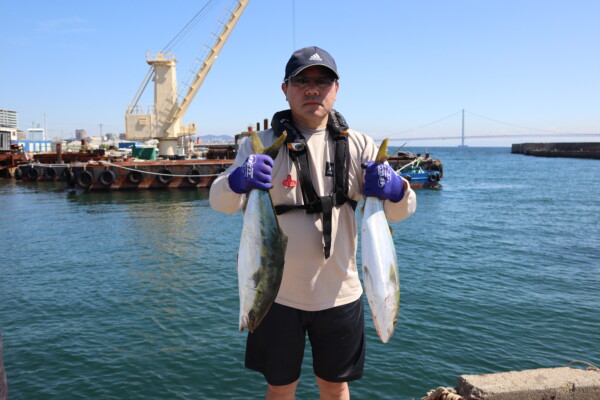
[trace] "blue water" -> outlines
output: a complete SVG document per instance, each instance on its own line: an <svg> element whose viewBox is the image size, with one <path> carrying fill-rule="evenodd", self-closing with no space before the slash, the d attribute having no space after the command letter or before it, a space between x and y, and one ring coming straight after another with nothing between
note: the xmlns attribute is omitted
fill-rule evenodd
<svg viewBox="0 0 600 400"><path fill-rule="evenodd" d="M11 399L258 399L264 396L263 377L242 367L246 334L237 331L238 305L235 261L241 226L241 215L227 216L210 210L207 190L191 191L88 193L73 192L59 183L20 183L0 179L0 201L2 257L0 263L0 329L3 339L4 360ZM509 148L430 148L431 155L444 161L443 189L418 191L418 212L408 220L393 224L401 275L401 310L395 336L385 345L378 340L366 306L368 341L365 378L350 384L353 399L413 399L440 385L454 386L459 375L562 366L575 359L600 364L600 160L537 158L511 154ZM318 399L308 350L297 395L298 399Z"/></svg>

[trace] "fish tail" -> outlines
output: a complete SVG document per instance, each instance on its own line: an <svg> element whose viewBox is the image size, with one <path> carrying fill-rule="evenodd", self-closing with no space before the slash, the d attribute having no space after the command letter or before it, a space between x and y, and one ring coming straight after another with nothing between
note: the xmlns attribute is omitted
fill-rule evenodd
<svg viewBox="0 0 600 400"><path fill-rule="evenodd" d="M387 153L388 147L388 138L385 138L382 142L379 148L376 158L375 163L380 164L384 163L388 158L389 157Z"/></svg>
<svg viewBox="0 0 600 400"><path fill-rule="evenodd" d="M258 154L263 154L265 148L262 142L258 136L256 132L253 132L251 136L252 145L253 151L253 153Z"/></svg>
<svg viewBox="0 0 600 400"><path fill-rule="evenodd" d="M264 154L269 156L274 159L279 151L279 150L285 141L287 136L287 132L285 130L280 137L270 146L267 148L265 148L257 133L255 132L252 133L251 138L252 143L253 153L258 154Z"/></svg>
<svg viewBox="0 0 600 400"><path fill-rule="evenodd" d="M272 159L275 159L279 151L279 150L285 141L287 136L287 131L284 131L277 139L273 144L263 151L263 154L269 155Z"/></svg>

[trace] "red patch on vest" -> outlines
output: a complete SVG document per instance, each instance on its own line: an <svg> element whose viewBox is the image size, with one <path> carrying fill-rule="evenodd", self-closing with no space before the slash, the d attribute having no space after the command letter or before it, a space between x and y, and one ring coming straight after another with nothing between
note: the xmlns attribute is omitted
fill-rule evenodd
<svg viewBox="0 0 600 400"><path fill-rule="evenodd" d="M288 188L296 186L297 182L294 180L292 178L290 174L288 174L285 180L282 181L283 186L288 187Z"/></svg>

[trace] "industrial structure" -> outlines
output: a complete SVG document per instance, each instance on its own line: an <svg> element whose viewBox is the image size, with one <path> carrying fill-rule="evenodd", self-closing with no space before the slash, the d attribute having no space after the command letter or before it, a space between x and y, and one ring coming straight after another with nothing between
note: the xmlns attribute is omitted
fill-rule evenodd
<svg viewBox="0 0 600 400"><path fill-rule="evenodd" d="M170 157L178 155L178 148L182 147L179 142L180 138L196 134L195 124L183 124L182 119L219 54L250 0L238 0L234 10L229 12L229 19L222 23L222 30L215 35L215 42L197 70L187 92L180 101L178 98L176 72L176 60L171 52L163 51L154 54L148 53L146 60L151 68L127 110L126 117L126 138L130 140L141 140L158 139L159 143L158 147L160 156ZM145 110L137 104L150 79L154 80L154 104L149 110Z"/></svg>
<svg viewBox="0 0 600 400"><path fill-rule="evenodd" d="M186 94L179 100L177 92L176 61L171 51L166 50L147 54L146 60L151 68L127 110L125 117L126 127L126 138L137 143L152 139L158 140L158 160L154 150L151 157L140 157L148 148L143 147L131 149L135 160L112 158L98 154L90 160L81 158L76 162L65 164L61 161L70 154L57 150L55 157L57 161L48 160L43 164L32 164L18 167L15 171L15 178L29 181L48 180L65 180L71 185L86 190L122 190L184 188L208 187L220 172L224 171L233 161L235 149L233 144L221 149L216 149L204 159L185 157L185 144L190 144L190 136L196 133L195 124L182 124L183 117L250 0L235 0L233 11L226 10L227 14L219 32L213 33L215 40L209 48L207 55L200 63ZM154 81L154 104L146 110L137 103L150 80ZM84 139L85 131L77 131L84 141L92 138ZM90 152L85 155L93 156Z"/></svg>

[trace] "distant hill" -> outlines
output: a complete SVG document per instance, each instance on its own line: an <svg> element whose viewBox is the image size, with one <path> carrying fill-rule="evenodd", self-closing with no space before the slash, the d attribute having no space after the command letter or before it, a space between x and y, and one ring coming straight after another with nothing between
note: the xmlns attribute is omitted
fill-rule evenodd
<svg viewBox="0 0 600 400"><path fill-rule="evenodd" d="M234 139L234 137L229 135L203 135L199 136L201 140L216 140L233 141Z"/></svg>

